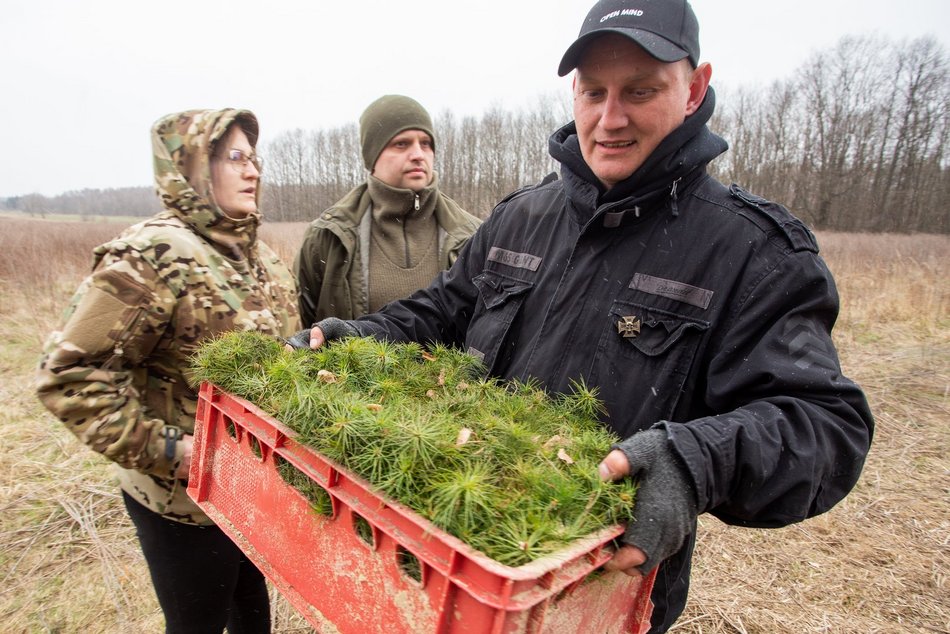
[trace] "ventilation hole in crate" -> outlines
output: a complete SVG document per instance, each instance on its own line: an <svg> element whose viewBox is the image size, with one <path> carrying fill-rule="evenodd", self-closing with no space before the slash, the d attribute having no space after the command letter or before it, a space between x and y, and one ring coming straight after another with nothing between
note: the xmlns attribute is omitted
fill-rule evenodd
<svg viewBox="0 0 950 634"><path fill-rule="evenodd" d="M372 527L366 519L356 513L353 513L353 523L355 531L359 538L371 547L374 546L374 540Z"/></svg>
<svg viewBox="0 0 950 634"><path fill-rule="evenodd" d="M282 457L277 455L275 461L278 473L285 482L299 491L308 501L312 510L325 517L332 517L333 512L332 499L329 493L322 487Z"/></svg>
<svg viewBox="0 0 950 634"><path fill-rule="evenodd" d="M236 428L234 422L230 417L224 416L224 420L226 425L226 429L228 434L232 440L237 440L237 433Z"/></svg>
<svg viewBox="0 0 950 634"><path fill-rule="evenodd" d="M399 545L396 550L396 556L398 565L403 574L417 582L421 582L422 578L421 562L415 555Z"/></svg>
<svg viewBox="0 0 950 634"><path fill-rule="evenodd" d="M253 435L249 435L249 441L252 453L260 460L262 460L262 451L259 440Z"/></svg>

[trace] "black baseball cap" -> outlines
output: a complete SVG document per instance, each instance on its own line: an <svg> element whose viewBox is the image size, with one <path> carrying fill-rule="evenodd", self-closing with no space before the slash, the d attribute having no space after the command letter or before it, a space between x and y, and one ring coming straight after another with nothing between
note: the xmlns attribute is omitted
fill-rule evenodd
<svg viewBox="0 0 950 634"><path fill-rule="evenodd" d="M585 49L592 40L607 33L615 33L625 36L640 46L650 55L663 62L674 62L688 57L694 69L698 64L699 54L698 21L687 0L599 0L589 12L580 30L578 37L565 53L558 68L558 76L563 76L576 68Z"/></svg>

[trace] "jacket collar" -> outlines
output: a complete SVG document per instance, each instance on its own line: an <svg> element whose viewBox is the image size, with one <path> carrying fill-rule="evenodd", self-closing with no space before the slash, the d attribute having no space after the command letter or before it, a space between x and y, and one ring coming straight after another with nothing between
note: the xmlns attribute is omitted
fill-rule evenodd
<svg viewBox="0 0 950 634"><path fill-rule="evenodd" d="M351 190L331 207L322 213L315 221L316 225L333 233L350 253L354 250L361 220L373 203L366 181ZM474 231L480 221L463 210L456 201L444 194L439 188L435 179L432 184L433 190L431 195L435 200L433 213L441 231L445 232L451 242L456 243L467 239Z"/></svg>
<svg viewBox="0 0 950 634"><path fill-rule="evenodd" d="M366 181L372 201L372 209L374 217L380 221L386 221L408 219L423 219L431 217L438 197L437 176L433 174L433 180L428 186L417 192L410 189L393 187L380 180L371 174Z"/></svg>

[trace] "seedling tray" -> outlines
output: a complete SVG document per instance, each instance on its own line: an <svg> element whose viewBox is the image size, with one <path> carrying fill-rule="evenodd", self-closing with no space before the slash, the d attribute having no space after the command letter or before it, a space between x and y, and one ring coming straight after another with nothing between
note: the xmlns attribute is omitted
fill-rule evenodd
<svg viewBox="0 0 950 634"><path fill-rule="evenodd" d="M254 405L207 382L199 390L194 450L188 488L189 495L233 540L319 633L350 634L377 632L416 634L587 633L647 632L653 605L649 599L655 573L641 579L600 568L613 554L612 541L624 531L617 525L582 538L559 552L517 567L505 566L466 545L405 506L381 495L365 480L296 440L296 433ZM289 471L324 490L330 502L324 514L317 512L302 492L285 479Z"/></svg>

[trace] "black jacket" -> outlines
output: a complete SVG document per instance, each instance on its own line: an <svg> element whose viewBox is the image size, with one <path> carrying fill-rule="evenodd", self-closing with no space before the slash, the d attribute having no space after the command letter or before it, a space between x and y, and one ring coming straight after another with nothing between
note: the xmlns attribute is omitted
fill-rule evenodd
<svg viewBox="0 0 950 634"><path fill-rule="evenodd" d="M734 525L780 527L826 511L846 495L860 475L874 426L862 391L842 374L830 333L839 309L835 285L810 231L784 208L718 182L706 174L705 165L725 149L725 143L704 126L714 107L711 93L699 111L668 137L635 174L606 193L581 158L573 123L551 136L551 154L562 163L562 179L517 192L501 202L465 248L455 265L435 279L430 287L353 323L363 333L398 340L437 341L460 346L481 357L492 375L507 379L539 379L550 392L570 391L570 381L582 378L597 389L606 406L605 422L623 438L656 425L663 425L695 484L699 509ZM654 591L654 630L661 631L673 622L685 605L694 535L681 552L662 564Z"/></svg>

